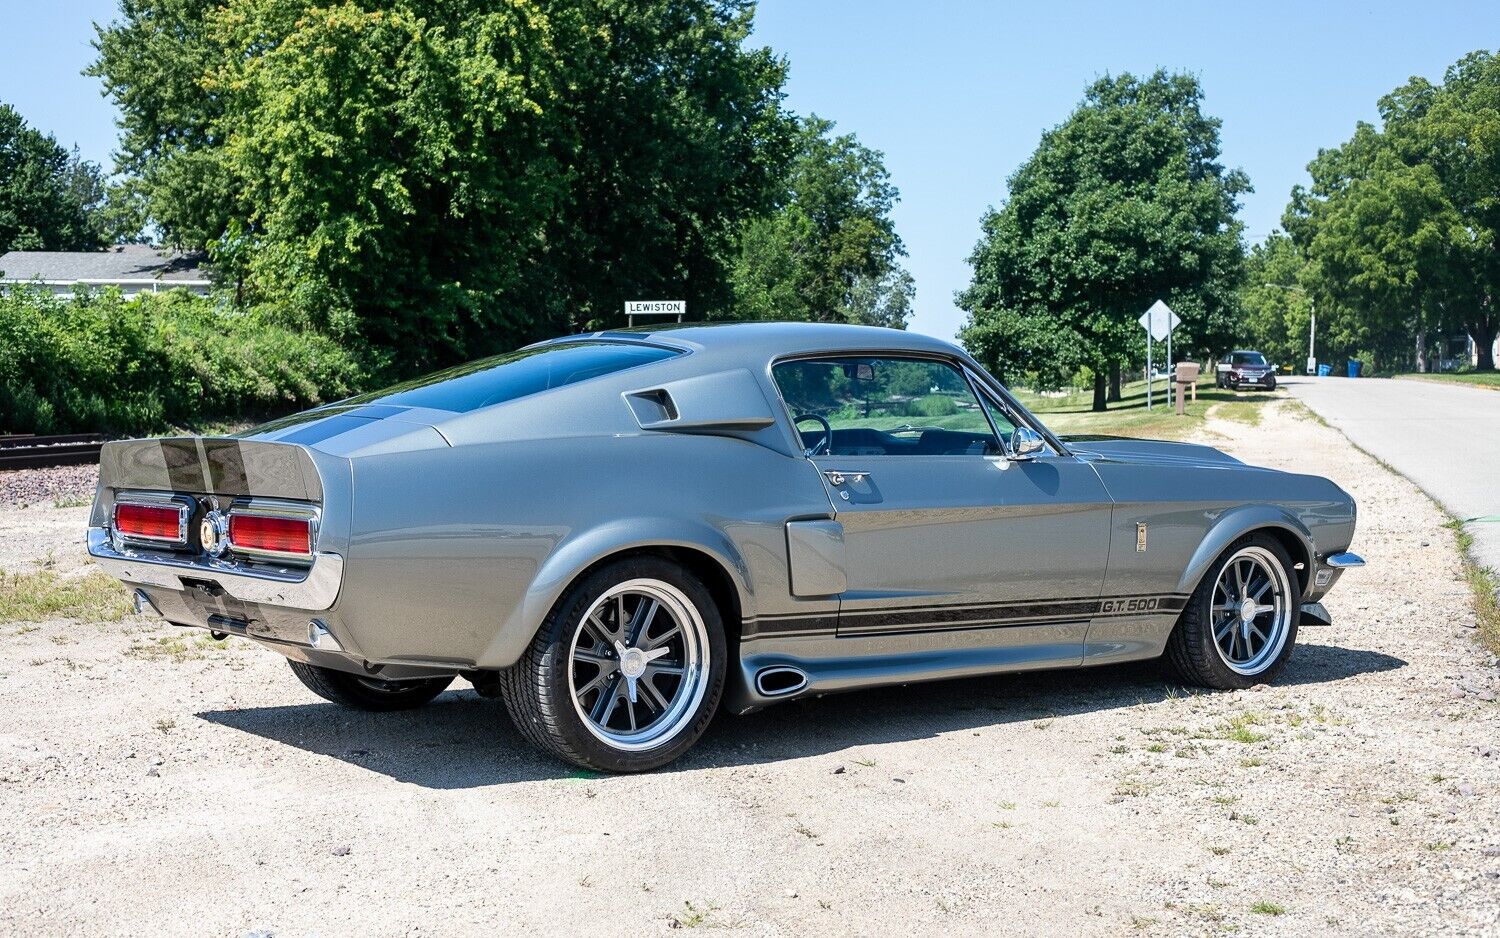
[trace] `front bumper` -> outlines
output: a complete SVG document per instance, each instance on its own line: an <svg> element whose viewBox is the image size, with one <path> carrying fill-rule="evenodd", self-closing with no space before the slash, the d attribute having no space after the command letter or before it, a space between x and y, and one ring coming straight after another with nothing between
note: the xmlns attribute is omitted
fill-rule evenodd
<svg viewBox="0 0 1500 938"><path fill-rule="evenodd" d="M216 587L232 598L244 602L318 611L331 608L338 596L343 576L343 558L336 553L319 552L310 567L284 567L260 564L253 566L229 560L178 557L162 553L115 548L103 527L91 526L87 534L87 551L107 573L129 584L185 591L203 587Z"/></svg>
<svg viewBox="0 0 1500 938"><path fill-rule="evenodd" d="M1269 388L1275 385L1275 373L1268 373L1256 376L1248 376L1231 373L1227 378L1227 382L1236 387L1256 387Z"/></svg>

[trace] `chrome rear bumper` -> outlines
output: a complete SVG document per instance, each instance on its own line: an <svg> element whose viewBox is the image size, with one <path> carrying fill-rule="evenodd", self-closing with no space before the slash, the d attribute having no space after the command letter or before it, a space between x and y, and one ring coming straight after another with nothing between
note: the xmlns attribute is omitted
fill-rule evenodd
<svg viewBox="0 0 1500 938"><path fill-rule="evenodd" d="M127 583L183 591L193 588L183 580L213 583L231 597L240 601L316 611L329 609L337 598L342 582L343 558L336 553L322 552L316 554L310 568L259 565L253 567L229 560L188 559L157 553L115 548L103 527L92 526L87 531L87 550L97 563L109 574Z"/></svg>

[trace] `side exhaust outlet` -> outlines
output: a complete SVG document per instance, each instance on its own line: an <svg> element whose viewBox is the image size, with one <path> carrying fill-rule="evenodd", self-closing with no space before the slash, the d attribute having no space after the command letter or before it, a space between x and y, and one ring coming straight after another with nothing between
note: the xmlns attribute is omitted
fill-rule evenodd
<svg viewBox="0 0 1500 938"><path fill-rule="evenodd" d="M757 691L765 697L775 697L784 696L798 692L808 685L808 676L799 669L787 666L777 666L763 669L756 674L755 683Z"/></svg>
<svg viewBox="0 0 1500 938"><path fill-rule="evenodd" d="M308 644L314 649L337 652L342 652L343 648L336 638L332 636L325 623L320 619L313 619L309 621L308 636Z"/></svg>

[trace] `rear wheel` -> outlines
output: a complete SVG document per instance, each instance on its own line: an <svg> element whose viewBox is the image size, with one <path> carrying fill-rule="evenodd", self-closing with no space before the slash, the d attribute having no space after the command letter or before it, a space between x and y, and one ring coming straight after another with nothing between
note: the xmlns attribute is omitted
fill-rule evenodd
<svg viewBox="0 0 1500 938"><path fill-rule="evenodd" d="M679 758L698 738L712 717L722 692L726 665L725 639L719 613L707 589L685 569L663 557L635 557L607 564L570 587L550 613L522 660L499 677L502 696L518 731L541 750L584 768L614 772L645 771Z"/></svg>
<svg viewBox="0 0 1500 938"><path fill-rule="evenodd" d="M447 676L409 680L387 680L359 675L288 659L291 669L306 687L322 698L349 708L370 711L391 711L416 708L430 702L450 685L455 677Z"/></svg>
<svg viewBox="0 0 1500 938"><path fill-rule="evenodd" d="M1253 534L1236 541L1215 562L1190 599L1167 645L1168 657L1184 680L1218 689L1238 689L1273 680L1290 659L1296 636L1300 593L1289 556L1275 539L1265 534Z"/></svg>

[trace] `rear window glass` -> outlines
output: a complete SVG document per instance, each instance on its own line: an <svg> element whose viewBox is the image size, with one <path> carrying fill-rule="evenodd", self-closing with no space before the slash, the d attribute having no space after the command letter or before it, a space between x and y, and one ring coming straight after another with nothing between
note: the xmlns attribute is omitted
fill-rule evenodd
<svg viewBox="0 0 1500 938"><path fill-rule="evenodd" d="M657 346L618 342L578 341L524 349L462 365L382 390L349 399L343 404L383 404L466 412L672 357L682 352Z"/></svg>

